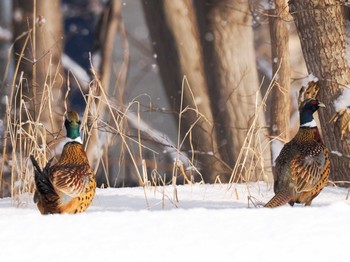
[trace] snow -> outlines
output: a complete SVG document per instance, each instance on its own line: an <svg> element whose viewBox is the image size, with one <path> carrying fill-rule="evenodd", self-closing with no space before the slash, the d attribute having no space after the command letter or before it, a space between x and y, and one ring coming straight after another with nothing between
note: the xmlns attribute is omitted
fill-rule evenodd
<svg viewBox="0 0 350 262"><path fill-rule="evenodd" d="M276 139L272 141L271 144L272 160L273 166L275 166L275 162L282 149L284 145L284 143L277 139Z"/></svg>
<svg viewBox="0 0 350 262"><path fill-rule="evenodd" d="M273 194L262 182L246 185L235 185L227 192L227 185L194 185L157 187L139 188L98 189L93 205L85 213L76 215L40 215L31 200L31 196L23 196L23 200L29 200L29 205L24 208L13 207L9 198L0 200L0 243L1 247L0 261L158 261L301 261L346 261L348 257L348 242L350 230L350 202L346 199L347 189L331 187L325 188L310 207L297 206L293 207L286 206L275 209L249 208L247 202L248 191L260 201L266 202ZM174 192L176 192L180 202L175 201ZM145 194L149 205L148 209ZM235 190L239 198L237 200Z"/></svg>
<svg viewBox="0 0 350 262"><path fill-rule="evenodd" d="M12 35L11 31L7 29L2 27L1 25L0 27L0 40L2 41L6 40L4 41L8 41L12 39Z"/></svg>
<svg viewBox="0 0 350 262"><path fill-rule="evenodd" d="M209 42L212 42L214 40L214 36L213 33L209 32L208 31L205 35L205 40Z"/></svg>
<svg viewBox="0 0 350 262"><path fill-rule="evenodd" d="M302 80L301 86L307 88L310 81L311 82L317 82L318 80L318 78L311 73L312 74L310 74Z"/></svg>
<svg viewBox="0 0 350 262"><path fill-rule="evenodd" d="M331 154L336 155L339 157L341 157L350 158L350 155L342 154L341 152L332 150L331 153Z"/></svg>
<svg viewBox="0 0 350 262"><path fill-rule="evenodd" d="M264 0L260 0L259 3L259 7L266 11L266 10L275 9L275 5L274 1Z"/></svg>
<svg viewBox="0 0 350 262"><path fill-rule="evenodd" d="M152 70L156 73L158 73L159 69L158 70L158 65L154 63L152 65Z"/></svg>
<svg viewBox="0 0 350 262"><path fill-rule="evenodd" d="M74 76L80 81L83 88L86 89L88 88L88 83L90 82L90 78L86 71L77 63L71 58L66 54L62 54L62 63L65 68L71 71Z"/></svg>
<svg viewBox="0 0 350 262"><path fill-rule="evenodd" d="M272 74L271 65L269 61L268 61L263 57L259 57L257 60L257 64L259 71L260 71L266 76L268 80L271 80L272 78Z"/></svg>
<svg viewBox="0 0 350 262"><path fill-rule="evenodd" d="M344 155L338 151L333 151L335 150L331 151L331 153L336 155L340 157L341 157Z"/></svg>
<svg viewBox="0 0 350 262"><path fill-rule="evenodd" d="M339 110L346 109L348 107L350 107L350 87L346 87L348 88L344 88L341 94L334 102L334 107L336 111L341 111Z"/></svg>

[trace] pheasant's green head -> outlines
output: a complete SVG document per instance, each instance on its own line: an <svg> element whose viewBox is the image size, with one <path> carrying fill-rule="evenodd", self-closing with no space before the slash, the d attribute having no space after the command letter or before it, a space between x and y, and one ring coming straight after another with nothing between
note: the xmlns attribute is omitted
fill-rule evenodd
<svg viewBox="0 0 350 262"><path fill-rule="evenodd" d="M78 113L74 111L68 111L66 117L65 122L65 126L68 139L69 138L73 140L80 139L80 130L79 132L81 122L80 122Z"/></svg>
<svg viewBox="0 0 350 262"><path fill-rule="evenodd" d="M312 98L310 98L303 101L303 102L300 106L299 111L300 109L300 126L303 127L314 127L316 126L316 122L314 121L313 114L314 113L321 107L325 107L325 105L316 99Z"/></svg>

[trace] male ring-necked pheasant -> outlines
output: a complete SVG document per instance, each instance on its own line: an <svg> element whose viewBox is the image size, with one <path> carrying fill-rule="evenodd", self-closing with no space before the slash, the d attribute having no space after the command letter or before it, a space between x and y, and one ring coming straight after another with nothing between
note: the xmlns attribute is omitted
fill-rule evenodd
<svg viewBox="0 0 350 262"><path fill-rule="evenodd" d="M71 141L67 142L64 146L62 153L58 162L50 167L52 159L48 162L42 171L33 156L31 156L35 171L35 177L36 191L34 197L34 202L37 203L38 208L42 214L65 213L75 213L84 212L88 207L94 198L96 183L93 171L89 164L88 159L81 141L79 130L80 126L80 122L78 114L73 111L69 111L66 116L65 125L67 136Z"/></svg>
<svg viewBox="0 0 350 262"><path fill-rule="evenodd" d="M307 207L327 184L330 171L330 162L328 150L323 143L315 121L312 114L317 111L320 107L325 107L324 104L315 99L311 98L304 101L300 107L300 127L298 132L291 141L285 144L276 160L274 176L274 188L275 196L264 206L274 208L288 203L293 206L296 203L304 203Z"/></svg>

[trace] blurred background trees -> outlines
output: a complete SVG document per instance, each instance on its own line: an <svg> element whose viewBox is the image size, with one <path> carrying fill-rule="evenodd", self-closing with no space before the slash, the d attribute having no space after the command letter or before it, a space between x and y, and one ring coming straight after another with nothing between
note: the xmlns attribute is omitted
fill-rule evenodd
<svg viewBox="0 0 350 262"><path fill-rule="evenodd" d="M42 123L45 128L50 157L59 153L60 138L64 136L62 129L63 115L67 108L77 110L84 118L84 139L89 159L96 172L99 185L116 186L143 185L147 179L164 179L174 182L240 182L261 180L272 182L271 168L282 144L297 131L298 121L297 100L301 86L307 86L309 73L318 78L320 88L319 97L330 107L320 117L324 140L333 153L333 180L348 180L349 156L347 105L334 107L334 103L347 88L348 67L346 57L346 36L347 7L340 1L290 1L291 13L286 0L265 1L201 0L128 1L114 0L29 0L0 0L0 70L1 162L0 171L1 195L9 195L12 185L20 178L12 173L22 173L21 168L15 168L13 159L19 151L12 148L18 139L9 133L16 132L18 126L35 120L36 126ZM21 105L28 110L14 110ZM23 158L31 152L28 148Z"/></svg>

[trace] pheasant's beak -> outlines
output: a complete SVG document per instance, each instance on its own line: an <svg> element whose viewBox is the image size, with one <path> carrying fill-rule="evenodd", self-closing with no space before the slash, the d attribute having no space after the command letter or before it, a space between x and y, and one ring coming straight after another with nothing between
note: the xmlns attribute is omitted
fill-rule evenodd
<svg viewBox="0 0 350 262"><path fill-rule="evenodd" d="M320 103L319 101L318 106L321 107L325 108L326 107L325 104L324 105L321 101Z"/></svg>

